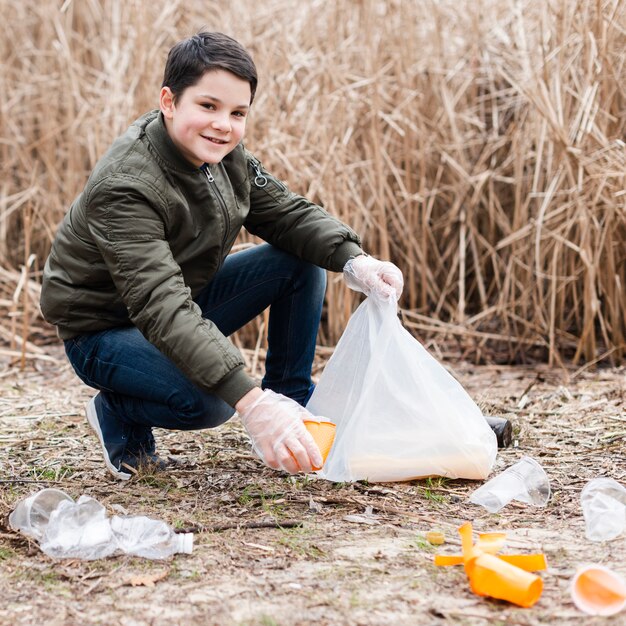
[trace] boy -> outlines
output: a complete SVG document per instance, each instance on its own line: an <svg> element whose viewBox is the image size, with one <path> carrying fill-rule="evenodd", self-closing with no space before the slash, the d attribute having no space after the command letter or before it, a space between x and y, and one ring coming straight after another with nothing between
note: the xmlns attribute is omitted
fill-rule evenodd
<svg viewBox="0 0 626 626"><path fill-rule="evenodd" d="M363 254L358 237L350 228L304 198L289 191L284 184L268 173L241 143L257 84L256 68L248 52L234 40L220 33L200 33L177 44L168 55L158 109L137 119L103 156L60 225L44 270L41 305L45 319L56 325L70 361L80 379L100 392L87 404L87 418L99 440L108 470L117 479L128 480L133 469L146 462L165 465L156 454L152 428L195 429L217 427L238 412L258 454L271 467L293 473L321 465L320 452L301 420L314 418L304 407L312 391L311 369L325 289L325 270L340 271L349 265L362 291L398 298L403 287L399 268ZM260 388L245 372L242 356L226 337L270 306L266 371ZM269 242L228 256L241 227Z"/></svg>

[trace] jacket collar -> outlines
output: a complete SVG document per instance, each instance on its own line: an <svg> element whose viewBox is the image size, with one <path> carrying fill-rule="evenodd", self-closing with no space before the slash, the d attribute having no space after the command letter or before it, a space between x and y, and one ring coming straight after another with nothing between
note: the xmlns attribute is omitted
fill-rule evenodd
<svg viewBox="0 0 626 626"><path fill-rule="evenodd" d="M148 139L155 150L158 156L169 168L180 171L189 172L198 172L199 168L185 159L168 134L162 112L158 111L155 118L148 123L145 130Z"/></svg>

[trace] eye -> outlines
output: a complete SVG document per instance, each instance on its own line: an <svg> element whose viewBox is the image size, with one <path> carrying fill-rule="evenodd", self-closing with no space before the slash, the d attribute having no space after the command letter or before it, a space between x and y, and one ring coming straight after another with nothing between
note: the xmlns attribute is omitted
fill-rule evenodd
<svg viewBox="0 0 626 626"><path fill-rule="evenodd" d="M201 106L206 109L209 110L213 110L215 109L215 105L211 103L201 103Z"/></svg>
<svg viewBox="0 0 626 626"><path fill-rule="evenodd" d="M234 110L233 115L240 118L244 118L246 117L246 113L242 111L235 111Z"/></svg>

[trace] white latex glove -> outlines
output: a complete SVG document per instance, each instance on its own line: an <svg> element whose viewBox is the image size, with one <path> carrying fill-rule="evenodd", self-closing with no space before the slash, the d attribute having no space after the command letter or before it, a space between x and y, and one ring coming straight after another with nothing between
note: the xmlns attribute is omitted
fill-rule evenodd
<svg viewBox="0 0 626 626"><path fill-rule="evenodd" d="M323 463L321 453L313 438L303 425L303 419L318 421L311 413L292 399L269 390L264 390L257 399L248 404L238 412L252 442L254 450L267 465L275 469L282 469L292 474L302 471L311 472L313 467L321 467Z"/></svg>
<svg viewBox="0 0 626 626"><path fill-rule="evenodd" d="M364 254L348 260L343 269L343 275L347 285L352 289L363 292L368 296L373 295L384 300L394 299L396 301L400 298L403 288L403 276L401 270L391 262L382 261Z"/></svg>

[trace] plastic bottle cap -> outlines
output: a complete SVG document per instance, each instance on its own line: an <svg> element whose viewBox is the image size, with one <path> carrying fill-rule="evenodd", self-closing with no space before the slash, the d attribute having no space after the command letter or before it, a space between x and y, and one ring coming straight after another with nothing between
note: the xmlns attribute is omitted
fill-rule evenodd
<svg viewBox="0 0 626 626"><path fill-rule="evenodd" d="M425 537L428 542L433 545L441 545L445 543L445 537L442 532L434 531L430 531L426 533Z"/></svg>
<svg viewBox="0 0 626 626"><path fill-rule="evenodd" d="M615 614L626 607L626 583L615 573L602 565L592 565L583 567L579 570L572 581L571 592L572 599L577 608L590 615L596 615L607 616Z"/></svg>
<svg viewBox="0 0 626 626"><path fill-rule="evenodd" d="M179 552L186 554L191 554L193 549L194 537L193 533L178 534L179 540Z"/></svg>

